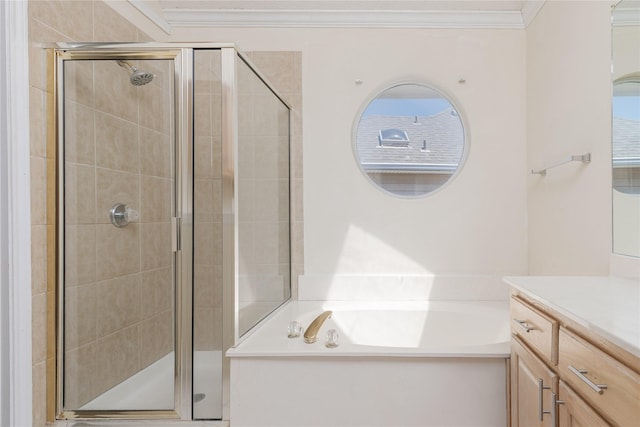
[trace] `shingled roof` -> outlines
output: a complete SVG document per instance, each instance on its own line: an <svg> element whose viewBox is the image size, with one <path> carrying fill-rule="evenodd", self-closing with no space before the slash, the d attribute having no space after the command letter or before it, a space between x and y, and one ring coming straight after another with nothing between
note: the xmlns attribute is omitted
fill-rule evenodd
<svg viewBox="0 0 640 427"><path fill-rule="evenodd" d="M454 108L449 108L432 116L406 116L368 115L361 118L357 131L356 146L360 162L366 172L393 173L453 173L457 167L462 157L464 145L464 132L460 118ZM410 141L406 147L395 144L385 145L379 138L381 131L390 129L397 129L405 131Z"/></svg>

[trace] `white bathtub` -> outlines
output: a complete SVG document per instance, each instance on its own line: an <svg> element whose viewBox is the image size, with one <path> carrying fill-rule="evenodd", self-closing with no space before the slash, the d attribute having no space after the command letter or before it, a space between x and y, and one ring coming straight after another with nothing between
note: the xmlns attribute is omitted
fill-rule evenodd
<svg viewBox="0 0 640 427"><path fill-rule="evenodd" d="M231 419L233 427L290 426L391 426L398 427L421 426L476 426L499 427L507 425L507 375L509 351L509 319L507 302L430 301L414 302L330 302L294 301L282 307L238 345L226 353L231 359ZM304 344L302 337L290 340L287 336L287 323L296 319L306 327L319 313L331 309L334 315L324 323L315 344ZM326 330L337 329L341 337L338 348L325 348Z"/></svg>

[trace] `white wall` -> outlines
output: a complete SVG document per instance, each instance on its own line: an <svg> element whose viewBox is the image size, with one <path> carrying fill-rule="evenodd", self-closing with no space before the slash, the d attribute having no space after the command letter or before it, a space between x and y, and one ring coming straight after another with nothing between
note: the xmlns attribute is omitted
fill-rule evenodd
<svg viewBox="0 0 640 427"><path fill-rule="evenodd" d="M302 50L304 148L305 275L353 274L526 273L526 233L525 92L525 30L281 29L209 29L201 31L175 32L175 39L206 39L216 41L235 41L242 50ZM455 100L466 119L470 148L464 169L447 188L428 197L416 200L393 198L373 187L358 168L352 149L352 126L358 110L374 92L396 80L418 80L435 85ZM457 83L460 78L467 79L465 84ZM355 84L356 78L364 82L360 85Z"/></svg>
<svg viewBox="0 0 640 427"><path fill-rule="evenodd" d="M27 18L27 4L22 2L3 2L0 6L0 205L0 425L8 427L32 426L32 395L31 284L31 233L29 161L29 116Z"/></svg>
<svg viewBox="0 0 640 427"><path fill-rule="evenodd" d="M462 273L499 274L608 274L611 249L610 130L610 1L548 1L525 30L277 29L174 29L173 40L235 41L243 50L300 50L303 58L304 144L305 275ZM358 110L373 92L398 79L415 79L434 84L457 101L466 118L471 148L462 173L444 190L420 200L393 199L370 185L360 172L352 154L351 137L353 121ZM544 167L568 156L592 152L590 165L574 163L551 170L546 177L531 174L529 170ZM465 85L457 84L460 77L467 79Z"/></svg>
<svg viewBox="0 0 640 427"><path fill-rule="evenodd" d="M592 153L592 162L587 165L573 163L550 170L547 176L530 175L527 182L528 206L529 274L563 274L606 275L609 271L609 256L611 252L611 83L611 56L610 1L577 2L548 1L527 29L527 157L528 169L538 169L573 154Z"/></svg>

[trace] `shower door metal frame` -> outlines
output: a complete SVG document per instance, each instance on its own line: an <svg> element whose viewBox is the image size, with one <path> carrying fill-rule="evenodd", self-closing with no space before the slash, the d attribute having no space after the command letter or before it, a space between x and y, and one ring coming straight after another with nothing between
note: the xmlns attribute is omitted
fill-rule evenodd
<svg viewBox="0 0 640 427"><path fill-rule="evenodd" d="M193 419L193 225L194 145L193 124L194 118L193 95L194 50L199 49L221 50L222 120L222 193L223 277L222 340L223 350L231 347L241 341L238 324L238 122L237 60L242 60L290 111L292 107L274 91L273 87L244 54L232 43L83 43L76 44L60 43L52 48L54 64L51 78L54 95L54 115L53 122L55 138L55 185L50 186L49 197L55 200L55 226L56 255L51 260L56 279L56 325L48 332L56 344L54 369L47 370L47 381L56 386L47 388L47 402L53 409L49 413L57 419ZM174 253L175 277L175 329L174 410L145 410L65 411L63 407L64 301L64 126L64 89L63 62L67 60L116 60L174 59L175 168L174 195L174 234L176 245ZM229 420L230 364L228 358L223 358L221 383L222 391L222 420ZM282 304L291 298L290 294Z"/></svg>
<svg viewBox="0 0 640 427"><path fill-rule="evenodd" d="M57 298L56 331L55 396L47 401L55 401L55 415L57 419L173 419L190 420L192 415L192 299L193 221L193 148L192 70L191 49L173 45L143 44L91 44L65 45L53 49L54 65L54 81L56 153L56 226L57 254L55 263ZM65 410L63 406L64 374L64 248L64 61L71 60L174 60L174 79L173 83L174 97L173 114L175 121L172 134L174 139L174 185L172 199L172 230L175 304L174 311L174 408L170 410L103 410L97 411Z"/></svg>

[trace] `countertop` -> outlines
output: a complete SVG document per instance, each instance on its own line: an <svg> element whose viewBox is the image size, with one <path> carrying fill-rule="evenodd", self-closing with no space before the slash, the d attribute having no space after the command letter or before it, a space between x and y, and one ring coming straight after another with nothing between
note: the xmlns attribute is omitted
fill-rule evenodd
<svg viewBox="0 0 640 427"><path fill-rule="evenodd" d="M539 302L596 333L634 355L640 358L640 281L608 276L506 276L504 281L533 300Z"/></svg>

